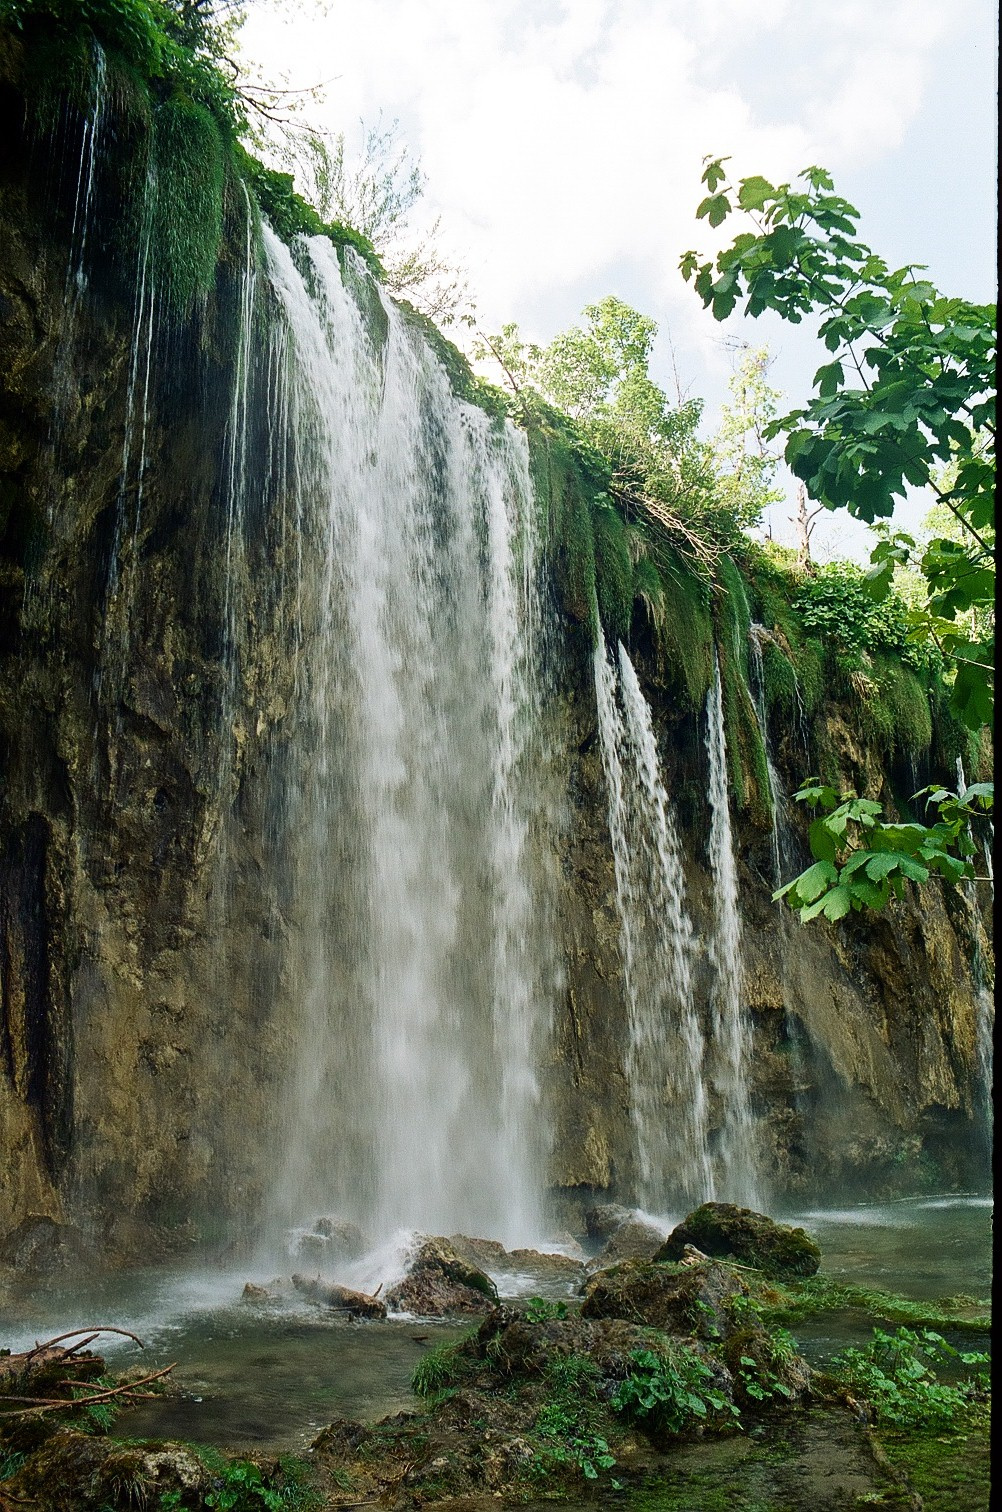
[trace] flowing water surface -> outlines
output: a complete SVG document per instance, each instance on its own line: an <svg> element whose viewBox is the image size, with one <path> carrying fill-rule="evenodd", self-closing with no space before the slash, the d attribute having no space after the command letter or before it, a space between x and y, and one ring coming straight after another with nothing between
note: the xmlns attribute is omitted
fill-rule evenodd
<svg viewBox="0 0 1002 1512"><path fill-rule="evenodd" d="M176 1360L175 1395L121 1415L117 1431L128 1436L176 1436L229 1449L256 1448L276 1452L304 1447L335 1416L373 1420L417 1405L408 1387L412 1372L427 1349L460 1336L465 1326L401 1317L378 1324L345 1322L306 1302L288 1287L272 1302L248 1304L240 1300L245 1280L268 1282L275 1273L250 1267L246 1270L183 1275L155 1271L102 1277L87 1284L23 1294L0 1309L0 1343L16 1350L80 1325L104 1323L131 1329L145 1341L145 1349L110 1335L100 1345L114 1370L141 1364L151 1371ZM985 1300L991 1285L991 1198L947 1196L787 1215L817 1237L824 1253L822 1271L835 1279L897 1292L915 1299L964 1296ZM814 1361L869 1337L869 1323L859 1315L830 1324L797 1326L796 1335ZM501 1295L568 1291L564 1283L549 1288L528 1276L496 1275ZM371 1279L381 1265L389 1282L390 1253L386 1249L353 1267L347 1280Z"/></svg>

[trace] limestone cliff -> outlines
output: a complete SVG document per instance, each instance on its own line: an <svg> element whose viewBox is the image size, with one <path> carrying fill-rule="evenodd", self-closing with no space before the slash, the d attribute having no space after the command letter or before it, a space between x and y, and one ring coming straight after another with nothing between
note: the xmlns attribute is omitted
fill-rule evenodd
<svg viewBox="0 0 1002 1512"><path fill-rule="evenodd" d="M241 381L237 336L249 208L235 192L227 201L214 288L183 311L166 309L145 284L140 241L108 231L123 209L106 174L89 211L92 243L84 271L79 222L84 117L67 106L57 129L42 131L28 107L22 55L8 38L0 55L0 702L0 1238L32 1214L75 1225L109 1258L225 1241L255 1224L276 1140L296 1020L283 991L292 880L275 836L295 660L296 610L282 595L295 537L285 513L271 417L264 404L248 420L252 466L266 475L260 508L233 532L233 416ZM928 888L879 918L800 930L770 904L769 817L749 799L739 810L746 995L755 1020L754 1107L765 1126L776 1193L826 1194L857 1181L887 1191L971 1179L978 1112L977 989L970 964L975 940L988 961L983 921L965 895ZM557 799L553 823L563 977L544 1082L553 1136L551 1185L570 1197L602 1191L629 1198L632 1180L622 977L605 797L581 612L562 577L556 551L548 740ZM681 695L638 607L632 628L686 842L689 893L699 933L710 914L700 711ZM845 710L831 702L811 717L844 775L894 796L898 789L886 762L848 734ZM787 733L775 756L788 786L803 774L804 753ZM109 154L128 152L129 117L110 102Z"/></svg>

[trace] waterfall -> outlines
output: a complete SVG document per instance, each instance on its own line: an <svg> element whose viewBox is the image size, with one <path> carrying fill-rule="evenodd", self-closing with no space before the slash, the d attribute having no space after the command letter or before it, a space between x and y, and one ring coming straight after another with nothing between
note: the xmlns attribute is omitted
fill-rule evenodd
<svg viewBox="0 0 1002 1512"><path fill-rule="evenodd" d="M963 885L970 911L972 956L971 965L977 1013L976 1036L978 1099L987 1142L990 1150L993 1119L993 1072L995 1004L981 940L980 913L976 881L968 879ZM955 764L958 796L962 797L968 787L962 757L958 755ZM984 844L988 882L994 899L993 872L990 847L986 840ZM973 843L973 832L968 828Z"/></svg>
<svg viewBox="0 0 1002 1512"><path fill-rule="evenodd" d="M709 854L715 897L715 920L709 950L714 976L711 999L712 1036L711 1051L711 1076L720 1102L719 1183L724 1199L754 1206L760 1202L756 1136L748 1080L752 1048L752 1026L742 1006L742 944L737 872L729 809L726 740L719 661L715 655L713 683L708 697L706 741L711 815Z"/></svg>
<svg viewBox="0 0 1002 1512"><path fill-rule="evenodd" d="M774 891L789 880L793 872L791 839L786 796L781 779L773 761L766 697L762 642L769 634L762 625L751 624L749 636L749 646L751 658L753 704L765 755L772 817L771 834L772 881ZM781 925L785 931L788 913L786 905L779 902Z"/></svg>
<svg viewBox="0 0 1002 1512"><path fill-rule="evenodd" d="M535 1072L548 1022L546 921L534 879L531 786L537 681L536 549L526 440L518 431L455 398L439 362L349 250L343 261L324 237L300 242L294 255L264 227L265 276L278 328L267 367L290 440L284 467L292 587L298 606L295 701L283 811L293 865L287 991L298 1049L274 1208L280 1222L338 1210L378 1236L402 1227L447 1233L459 1227L512 1242L539 1239L546 1139Z"/></svg>
<svg viewBox="0 0 1002 1512"><path fill-rule="evenodd" d="M694 1003L692 972L694 937L685 902L685 886L676 826L662 778L650 710L625 647L618 646L619 679L601 637L593 655L599 734L607 786L629 1033L626 1068L637 1155L636 1198L643 1206L662 1210L675 1201L694 1204L713 1196L713 1180L707 1142L707 1105L702 1073L705 1043Z"/></svg>

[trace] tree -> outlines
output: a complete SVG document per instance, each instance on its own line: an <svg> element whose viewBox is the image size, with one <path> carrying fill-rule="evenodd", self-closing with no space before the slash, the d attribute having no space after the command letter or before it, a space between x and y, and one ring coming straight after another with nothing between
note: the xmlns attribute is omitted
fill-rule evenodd
<svg viewBox="0 0 1002 1512"><path fill-rule="evenodd" d="M308 180L309 197L323 218L348 224L366 236L376 249L384 268L386 286L394 293L408 298L427 316L446 325L464 317L462 309L470 303L465 274L444 255L439 244L441 225L440 216L422 231L416 227L413 213L424 193L427 181L420 165L401 138L398 120L388 125L363 126L358 152L350 152L343 131L326 140L317 132L303 139L296 157Z"/></svg>
<svg viewBox="0 0 1002 1512"><path fill-rule="evenodd" d="M994 398L995 308L943 297L915 266L892 270L855 234L859 211L837 194L828 172L813 166L799 176L803 187L775 186L759 175L728 184L722 159L707 159L703 180L709 191L696 213L717 228L738 208L750 222L712 262L686 251L679 265L717 321L726 319L743 298L745 314L755 317L770 309L794 324L815 313L830 358L814 375L815 396L802 408L771 422L767 435L786 434L785 459L812 499L830 509L842 508L870 523L887 520L907 488L929 487L954 524L919 548L911 535L885 528L872 554L869 587L875 600L889 595L896 567L916 565L924 582L925 600L911 610L912 634L936 643L952 673L951 707L967 726L976 730L992 719L994 684ZM854 909L880 907L910 880L922 882L935 872L953 881L973 876L970 821L993 804L992 784L980 784L956 794L942 787L917 794L936 809L932 825L888 823L879 805L808 779L796 797L820 812L809 828L814 865L779 891L806 920L821 913L834 920Z"/></svg>
<svg viewBox="0 0 1002 1512"><path fill-rule="evenodd" d="M765 433L776 414L780 393L768 383L768 372L771 360L767 348L754 348L742 342L737 363L729 383L730 402L723 405L721 425L713 443L721 497L741 525L749 529L759 523L766 508L784 497L773 481L781 456L769 443Z"/></svg>
<svg viewBox="0 0 1002 1512"><path fill-rule="evenodd" d="M515 324L507 324L496 336L482 333L474 355L496 361L517 397L537 393L570 417L582 439L610 460L613 475L611 491L673 531L683 533L699 559L706 562L738 536L746 515L739 510L740 490L722 488L713 447L697 435L703 402L680 397L675 405L650 375L649 366L658 325L619 299L609 296L583 310L583 322L559 333L546 348L524 342Z"/></svg>
<svg viewBox="0 0 1002 1512"><path fill-rule="evenodd" d="M814 374L815 395L806 406L772 422L770 434L786 433L785 458L812 498L829 509L843 508L868 523L888 518L908 487L928 487L955 520L960 539L935 536L919 551L912 536L888 531L873 552L870 586L876 597L889 592L895 564L917 560L928 594L915 619L915 631L936 641L953 670L952 706L968 727L978 728L992 719L994 678L994 571L995 307L944 297L913 266L893 270L855 235L859 212L835 192L828 172L813 166L800 175L804 188L775 187L759 175L741 180L736 189L727 182L722 159L711 159L702 175L709 191L696 213L718 227L738 206L751 223L710 263L687 251L680 266L716 319L723 321L743 298L745 314L755 317L770 309L794 324L815 313L821 316L819 335L832 357ZM973 607L984 635L971 640L963 615Z"/></svg>

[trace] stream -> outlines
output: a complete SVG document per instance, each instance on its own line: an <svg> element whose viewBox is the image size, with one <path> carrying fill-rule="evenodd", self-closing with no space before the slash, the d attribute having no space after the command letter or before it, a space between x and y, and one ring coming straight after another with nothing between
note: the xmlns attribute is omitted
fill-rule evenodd
<svg viewBox="0 0 1002 1512"><path fill-rule="evenodd" d="M97 1345L115 1371L141 1364L152 1371L175 1360L174 1394L121 1413L114 1430L121 1436L179 1438L235 1451L282 1452L302 1449L336 1416L372 1421L416 1406L408 1382L425 1350L460 1336L465 1325L397 1316L377 1325L333 1318L292 1291L266 1303L241 1300L245 1281L268 1282L277 1272L249 1265L243 1270L181 1273L162 1270L108 1274L77 1283L25 1289L0 1305L0 1343L14 1351L84 1324L109 1323L135 1332L146 1344L142 1351L129 1340L108 1335ZM784 1221L802 1224L823 1246L822 1272L840 1281L893 1291L917 1300L962 1296L982 1300L990 1295L992 1203L989 1197L968 1195L919 1198L785 1215ZM807 1357L817 1364L841 1347L868 1339L870 1324L859 1315L845 1314L794 1329ZM566 1284L546 1285L524 1276L496 1275L502 1296L534 1294L569 1295Z"/></svg>

